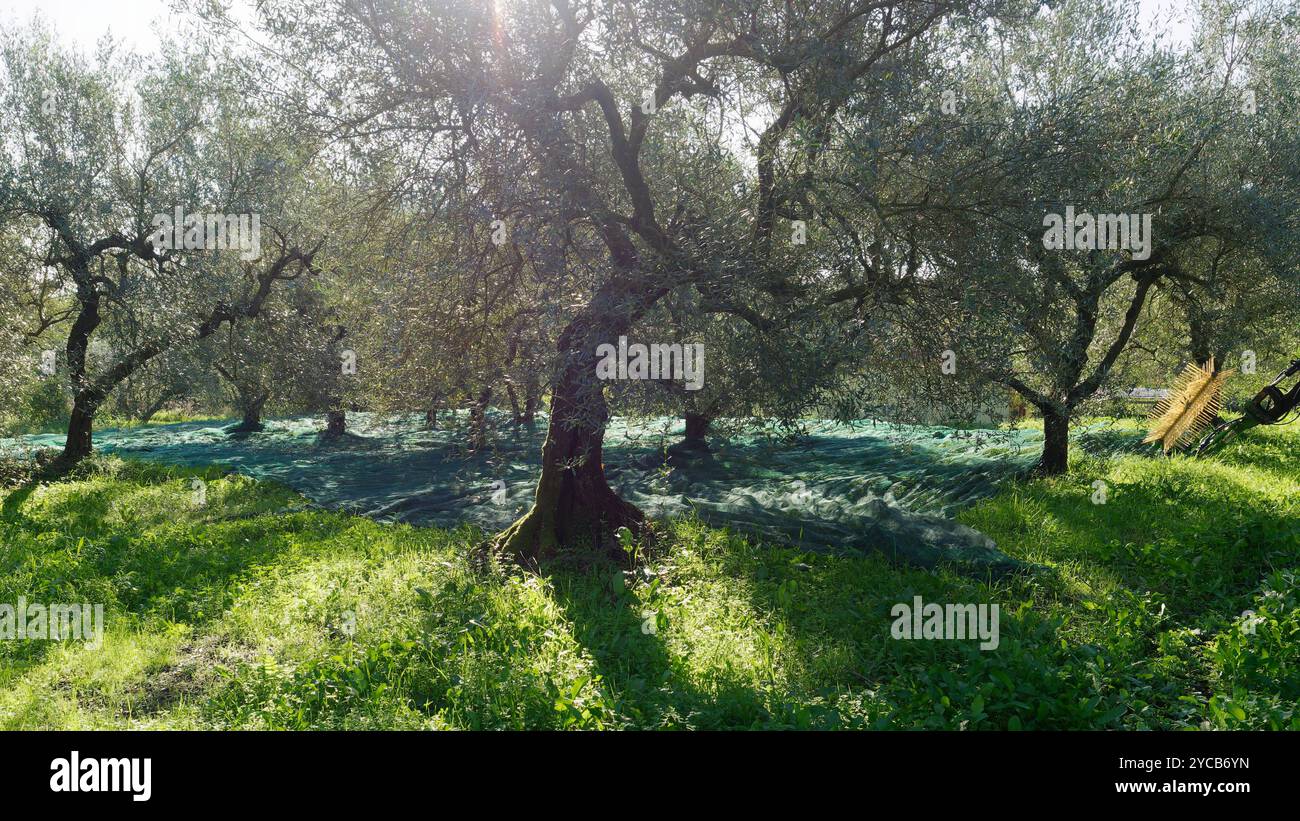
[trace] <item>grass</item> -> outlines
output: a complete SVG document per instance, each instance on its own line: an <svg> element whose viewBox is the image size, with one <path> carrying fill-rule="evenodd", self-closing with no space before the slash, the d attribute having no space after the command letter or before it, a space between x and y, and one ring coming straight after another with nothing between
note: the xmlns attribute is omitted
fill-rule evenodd
<svg viewBox="0 0 1300 821"><path fill-rule="evenodd" d="M105 412L97 414L94 427L96 432L111 429L129 429L198 422L218 422L231 419L236 414L232 411L217 414L209 413L191 413L180 410L164 409L156 413L147 421ZM69 423L66 408L61 415L47 417L34 422L29 419L25 421L7 420L0 419L0 437L24 435L65 434Z"/></svg>
<svg viewBox="0 0 1300 821"><path fill-rule="evenodd" d="M551 569L543 576L471 565L480 533L393 526L311 508L291 490L233 475L100 459L69 482L0 491L0 600L105 603L106 633L98 650L80 642L0 641L0 728L272 728L277 729L614 728L1300 728L1300 474L1300 428L1258 430L1213 460L1077 457L1068 476L1011 486L961 515L1012 555L1045 566L1031 575L989 582L891 565L880 557L809 554L757 543L688 520L666 523L659 550L633 574L602 565ZM999 604L1001 644L983 652L975 641L897 641L890 637L891 607L918 595L931 602ZM206 481L206 503L197 506L193 478ZM1106 482L1106 504L1093 504L1096 480Z"/></svg>

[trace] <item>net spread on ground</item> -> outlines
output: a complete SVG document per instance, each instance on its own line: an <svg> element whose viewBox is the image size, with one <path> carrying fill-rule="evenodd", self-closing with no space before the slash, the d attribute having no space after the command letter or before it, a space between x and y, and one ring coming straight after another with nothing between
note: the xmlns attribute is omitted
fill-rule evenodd
<svg viewBox="0 0 1300 821"><path fill-rule="evenodd" d="M925 568L947 561L977 572L1003 572L1020 568L985 536L951 519L958 510L997 491L998 485L1030 467L1041 449L1041 433L1035 430L967 430L872 423L810 422L796 441L752 434L715 442L712 451L666 452L681 439L681 422L653 420L630 423L614 419L605 439L605 468L612 488L656 518L694 513L709 523L806 549L876 551ZM281 482L322 506L345 509L381 520L452 527L468 522L490 531L501 529L528 509L539 471L545 420L534 429L500 424L491 448L467 455L463 426L424 430L422 415L392 416L353 413L348 416L349 434L337 440L320 440L320 418L308 417L269 420L263 433L230 435L227 423L192 423L105 430L95 435L95 446L105 453L175 465L225 465L247 476ZM1085 427L1075 441L1095 453L1134 449L1141 434ZM62 436L50 434L0 442L2 450L62 446Z"/></svg>

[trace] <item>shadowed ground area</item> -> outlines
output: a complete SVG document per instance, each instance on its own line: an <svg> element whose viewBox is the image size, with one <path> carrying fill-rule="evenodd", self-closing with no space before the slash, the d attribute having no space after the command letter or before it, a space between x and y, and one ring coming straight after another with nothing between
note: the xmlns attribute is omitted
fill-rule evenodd
<svg viewBox="0 0 1300 821"><path fill-rule="evenodd" d="M662 518L695 512L702 521L803 548L823 550L876 550L924 567L946 560L1001 572L1016 566L985 537L949 520L955 512L995 492L999 484L1033 464L1042 438L1036 430L969 430L862 423L808 423L804 435L792 441L759 436L733 437L706 454L665 459L665 448L681 438L680 421L654 420L633 424L614 419L607 437L606 472L617 491L653 516ZM381 520L450 527L469 522L488 530L502 529L528 508L536 480L544 428L513 427L498 419L498 435L487 453L465 454L461 429L424 430L421 416L349 415L349 436L331 442L318 441L320 419L309 417L268 421L264 433L229 435L226 423L191 423L104 431L95 438L101 452L177 465L227 465L244 475L285 483L322 506L347 510ZM23 439L27 446L56 446L58 435Z"/></svg>

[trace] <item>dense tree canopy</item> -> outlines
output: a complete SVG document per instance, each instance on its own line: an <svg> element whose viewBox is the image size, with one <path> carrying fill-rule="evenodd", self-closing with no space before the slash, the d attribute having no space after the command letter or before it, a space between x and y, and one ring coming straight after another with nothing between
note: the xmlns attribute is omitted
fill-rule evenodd
<svg viewBox="0 0 1300 821"><path fill-rule="evenodd" d="M643 530L644 515L607 486L601 444L611 412L679 417L694 448L711 432L818 417L1001 422L1026 404L1045 425L1042 473L1066 470L1070 419L1110 390L1177 371L1187 359L1283 356L1294 338L1299 201L1293 4L1202 3L1191 48L1146 41L1121 3L996 0L648 0L267 0L240 12L194 2L195 37L142 59L106 45L90 57L60 48L40 26L4 32L0 45L0 313L1 381L15 395L70 401L65 462L89 453L92 419L107 401L141 418L182 397L231 410L253 431L267 408L328 413L338 433L345 409L426 413L428 425L465 424L466 453L488 446L495 418L520 426L544 416L548 429L533 508L495 541L500 551L531 564L583 544L618 556L617 529ZM257 217L259 247L187 241L191 214ZM663 351L664 379L610 378L601 351ZM704 353L700 385L673 371L671 353L698 344ZM57 350L56 374L35 372L49 346Z"/></svg>

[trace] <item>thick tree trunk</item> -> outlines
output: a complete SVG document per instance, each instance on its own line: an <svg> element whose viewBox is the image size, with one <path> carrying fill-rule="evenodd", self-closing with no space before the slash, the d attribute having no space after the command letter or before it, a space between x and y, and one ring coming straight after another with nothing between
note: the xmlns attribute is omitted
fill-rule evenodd
<svg viewBox="0 0 1300 821"><path fill-rule="evenodd" d="M706 413L693 410L684 412L685 428L683 439L667 448L667 452L670 460L684 458L692 460L700 456L709 454L707 436L713 419Z"/></svg>
<svg viewBox="0 0 1300 821"><path fill-rule="evenodd" d="M343 436L346 431L346 413L342 410L332 410L327 412L326 423L326 428L323 435L328 438L335 438Z"/></svg>
<svg viewBox="0 0 1300 821"><path fill-rule="evenodd" d="M609 486L603 469L603 437L609 414L601 382L596 375L596 349L603 343L613 344L667 290L632 278L606 284L561 335L556 348L564 355L561 374L553 390L548 430L542 453L542 469L531 510L494 539L495 550L526 565L536 565L572 548L586 548L620 562L628 561L614 534L625 526L638 538L645 535L645 516L636 506L620 498Z"/></svg>
<svg viewBox="0 0 1300 821"><path fill-rule="evenodd" d="M706 415L692 412L688 412L684 415L685 425L684 442L699 445L704 445L712 420Z"/></svg>
<svg viewBox="0 0 1300 821"><path fill-rule="evenodd" d="M603 435L609 412L600 386L578 361L567 368L555 391L547 437L543 446L543 465L532 510L498 537L497 546L502 552L529 563L551 559L564 548L575 546L588 547L618 560L625 559L613 536L617 529L624 526L639 534L644 526L644 514L633 505L621 499L608 485L603 468Z"/></svg>
<svg viewBox="0 0 1300 821"><path fill-rule="evenodd" d="M1058 409L1043 409L1044 439L1043 451L1034 472L1041 476L1053 476L1065 473L1068 467L1069 431L1069 413Z"/></svg>
<svg viewBox="0 0 1300 821"><path fill-rule="evenodd" d="M1187 311L1189 352L1194 362L1198 364L1206 364L1215 354L1215 347L1210 333L1209 324L1206 320L1200 307L1193 305L1189 305Z"/></svg>
<svg viewBox="0 0 1300 821"><path fill-rule="evenodd" d="M64 449L56 461L63 468L72 467L91 454L93 450L92 439L94 417L102 400L88 392L84 391L78 393L75 397L68 425Z"/></svg>
<svg viewBox="0 0 1300 821"><path fill-rule="evenodd" d="M251 398L244 404L242 420L240 424L231 430L232 433L250 433L263 431L264 427L261 421L261 414L265 404L269 400L269 395L263 395Z"/></svg>
<svg viewBox="0 0 1300 821"><path fill-rule="evenodd" d="M1194 335L1193 336L1189 346L1193 361L1199 364L1206 364L1213 356L1212 349L1208 339Z"/></svg>

